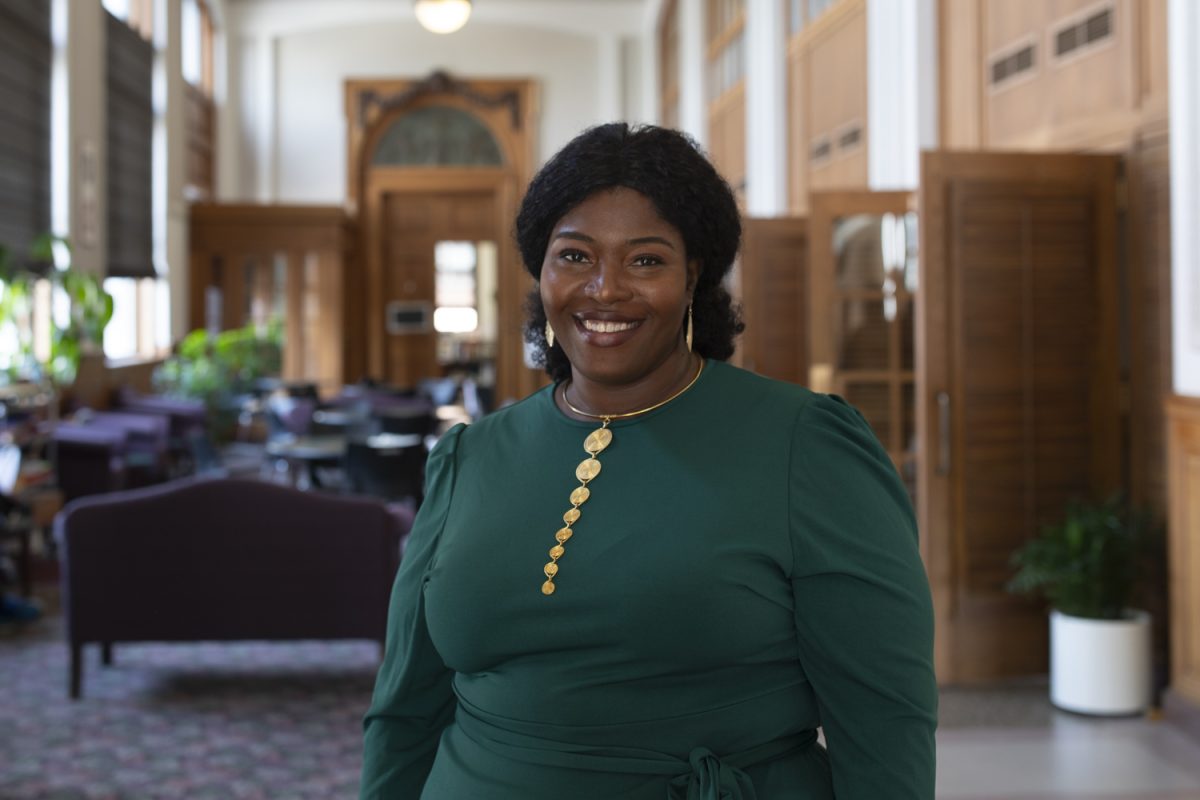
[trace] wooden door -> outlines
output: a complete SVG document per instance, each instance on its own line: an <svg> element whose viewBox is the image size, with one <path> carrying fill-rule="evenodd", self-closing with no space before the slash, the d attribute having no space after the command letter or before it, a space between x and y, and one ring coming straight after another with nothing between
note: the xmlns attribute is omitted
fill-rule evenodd
<svg viewBox="0 0 1200 800"><path fill-rule="evenodd" d="M1012 675L1044 672L1047 665L1047 619L1041 605L1007 595L1011 553L1048 522L1059 518L1070 498L1107 494L1121 485L1116 294L1117 290L1116 157L1055 154L935 153L923 155L920 199L921 285L917 306L917 383L921 453L918 493L924 557L931 577L937 621L937 669L943 683L979 682Z"/></svg>
<svg viewBox="0 0 1200 800"><path fill-rule="evenodd" d="M810 298L806 313L810 345L810 386L816 390L840 394L863 413L890 456L915 499L916 470L914 332L913 308L917 277L915 214L909 210L914 199L909 192L816 192L810 195Z"/></svg>
<svg viewBox="0 0 1200 800"><path fill-rule="evenodd" d="M441 376L437 355L437 335L431 324L436 303L435 245L441 241L498 241L500 237L495 222L497 201L491 192L396 192L383 194L383 221L382 252L384 304L402 303L411 308L424 308L427 324L415 330L389 330L386 335L384 380L398 386L415 386L421 379Z"/></svg>
<svg viewBox="0 0 1200 800"><path fill-rule="evenodd" d="M742 302L746 328L739 344L742 366L774 379L803 384L807 378L807 334L803 314L806 303L807 224L803 218L744 219L744 244L740 267L742 290Z"/></svg>

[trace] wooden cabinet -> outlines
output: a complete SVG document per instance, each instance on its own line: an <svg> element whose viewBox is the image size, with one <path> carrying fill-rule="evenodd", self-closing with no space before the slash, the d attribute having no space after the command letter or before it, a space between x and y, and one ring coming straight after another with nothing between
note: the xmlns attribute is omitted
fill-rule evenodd
<svg viewBox="0 0 1200 800"><path fill-rule="evenodd" d="M810 195L810 291L807 309L810 349L810 387L841 395L861 411L889 453L915 499L916 463L914 340L914 296L917 286L916 214L909 209L914 199L908 192L820 192Z"/></svg>
<svg viewBox="0 0 1200 800"><path fill-rule="evenodd" d="M1108 155L937 153L923 156L920 199L921 287L917 304L916 354L919 446L918 502L923 551L933 588L938 631L937 668L943 683L976 682L1046 669L1046 622L1043 608L1005 593L1011 552L1061 512L1072 497L1107 494L1121 486L1117 319L1117 232L1115 200L1118 160Z"/></svg>

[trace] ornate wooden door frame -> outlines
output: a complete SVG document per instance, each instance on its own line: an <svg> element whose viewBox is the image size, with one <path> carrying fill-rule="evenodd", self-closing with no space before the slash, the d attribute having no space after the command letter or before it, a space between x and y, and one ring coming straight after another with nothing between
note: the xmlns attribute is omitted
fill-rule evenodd
<svg viewBox="0 0 1200 800"><path fill-rule="evenodd" d="M352 284L357 310L348 317L363 320L356 330L346 330L355 341L348 349L361 354L349 365L349 373L381 375L384 364L384 324L382 242L382 201L386 193L448 190L493 192L496 198L498 262L498 313L501 324L497 346L497 397L521 397L538 386L538 375L524 366L520 326L523 298L533 283L523 269L513 241L508 235L521 197L534 169L536 88L531 80L459 80L439 71L423 79L348 79L343 86L347 124L347 206L359 223L361 276ZM371 166L371 156L391 124L402 115L430 106L450 106L470 113L489 130L503 154L503 167L421 167Z"/></svg>

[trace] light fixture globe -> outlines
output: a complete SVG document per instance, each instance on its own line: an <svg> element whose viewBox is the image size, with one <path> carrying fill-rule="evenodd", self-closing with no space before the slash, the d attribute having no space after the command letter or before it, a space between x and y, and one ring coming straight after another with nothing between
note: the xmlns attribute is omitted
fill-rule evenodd
<svg viewBox="0 0 1200 800"><path fill-rule="evenodd" d="M432 32L440 34L452 33L462 28L466 23L471 13L471 0L415 0L414 8L417 19L423 27Z"/></svg>

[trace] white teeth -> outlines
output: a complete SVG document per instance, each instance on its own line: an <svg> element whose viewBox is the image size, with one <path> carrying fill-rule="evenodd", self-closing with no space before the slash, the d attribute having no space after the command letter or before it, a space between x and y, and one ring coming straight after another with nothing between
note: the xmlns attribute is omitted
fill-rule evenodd
<svg viewBox="0 0 1200 800"><path fill-rule="evenodd" d="M582 323L586 330L594 332L607 333L623 331L635 328L637 323L633 322L622 322L584 319Z"/></svg>

